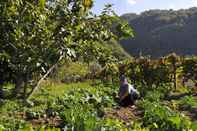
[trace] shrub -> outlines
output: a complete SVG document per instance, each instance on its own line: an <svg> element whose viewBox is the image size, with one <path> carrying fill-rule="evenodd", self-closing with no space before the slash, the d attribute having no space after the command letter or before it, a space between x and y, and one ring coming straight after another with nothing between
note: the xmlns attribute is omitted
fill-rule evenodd
<svg viewBox="0 0 197 131"><path fill-rule="evenodd" d="M145 112L144 114L143 123L145 127L149 127L152 130L177 130L179 131L184 130L188 130L191 126L191 122L185 117L183 115L173 111L169 108L166 106L164 106L157 101L153 102L152 102L148 100L145 100L140 103L140 105L143 109L144 107Z"/></svg>

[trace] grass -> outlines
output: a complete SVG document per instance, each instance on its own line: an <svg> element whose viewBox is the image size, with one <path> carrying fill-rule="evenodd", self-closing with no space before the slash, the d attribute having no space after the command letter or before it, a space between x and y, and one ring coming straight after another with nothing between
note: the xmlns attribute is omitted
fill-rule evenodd
<svg viewBox="0 0 197 131"><path fill-rule="evenodd" d="M32 98L36 98L37 99L41 98L41 100L44 96L45 98L47 93L48 96L57 97L63 95L63 94L71 89L84 88L91 88L91 85L90 87L88 80L87 82L79 83L63 84L65 83L55 83L48 81L47 81L43 83L39 89L40 90L37 90L35 94Z"/></svg>
<svg viewBox="0 0 197 131"><path fill-rule="evenodd" d="M68 63L63 65L64 66L59 67L58 71L54 74L52 78L57 81L62 81L62 80L64 81L69 78L73 76L76 76L85 77L89 71L89 66L88 68L87 64L79 62L72 62Z"/></svg>

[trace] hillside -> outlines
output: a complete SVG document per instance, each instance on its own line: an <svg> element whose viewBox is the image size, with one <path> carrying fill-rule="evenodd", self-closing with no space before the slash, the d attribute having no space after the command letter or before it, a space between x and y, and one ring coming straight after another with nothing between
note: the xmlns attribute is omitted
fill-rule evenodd
<svg viewBox="0 0 197 131"><path fill-rule="evenodd" d="M180 55L190 55L197 54L197 43L196 45L197 39L197 8L189 8L191 9L174 11L172 10L154 10L146 11L142 13L139 15L131 13L132 14L125 14L121 16L124 19L128 21L130 26L134 29L135 33L135 38L124 40L120 42L127 52L128 52L132 55L136 56L140 54L140 52L144 55L150 55L154 57L156 57L163 56L172 52L175 52Z"/></svg>

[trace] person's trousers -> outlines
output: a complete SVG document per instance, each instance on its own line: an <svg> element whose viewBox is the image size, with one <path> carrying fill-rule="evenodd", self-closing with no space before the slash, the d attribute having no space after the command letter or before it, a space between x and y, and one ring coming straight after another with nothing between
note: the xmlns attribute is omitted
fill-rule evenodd
<svg viewBox="0 0 197 131"><path fill-rule="evenodd" d="M125 96L125 100L124 98L120 103L121 106L126 106L133 105L136 99L134 96L135 95L129 94L126 98Z"/></svg>

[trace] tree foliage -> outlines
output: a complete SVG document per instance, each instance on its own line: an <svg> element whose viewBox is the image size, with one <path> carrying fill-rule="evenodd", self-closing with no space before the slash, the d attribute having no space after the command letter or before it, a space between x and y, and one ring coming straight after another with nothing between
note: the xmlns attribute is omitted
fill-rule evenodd
<svg viewBox="0 0 197 131"><path fill-rule="evenodd" d="M0 28L0 65L1 69L0 71L3 75L0 76L1 82L0 80L1 85L8 82L14 83L14 93L17 93L24 89L24 93L28 90L27 87L31 87L30 93L33 91L34 87L37 87L38 81L44 79L62 59L77 59L80 57L87 61L97 60L110 55L108 54L103 57L102 51L107 50L100 44L113 39L119 39L119 36L111 30L112 24L117 21L117 26L123 26L122 30L128 34L121 34L121 36L132 35L132 32L128 32L129 28L125 28L125 22L123 25L119 18L111 12L110 6L106 6L106 7L99 17L91 13L90 9L93 5L93 0L41 0L37 1L29 0L4 0L0 2L0 21L1 19Z"/></svg>

